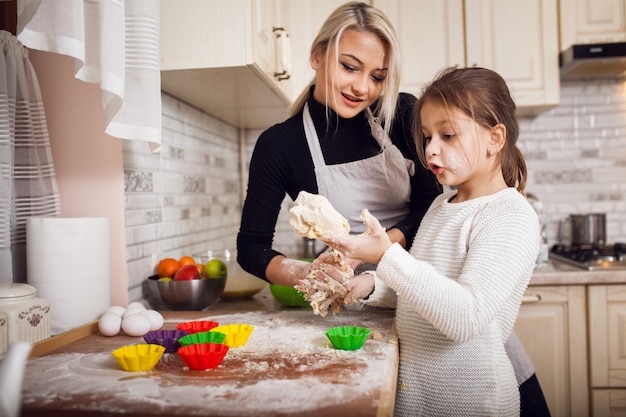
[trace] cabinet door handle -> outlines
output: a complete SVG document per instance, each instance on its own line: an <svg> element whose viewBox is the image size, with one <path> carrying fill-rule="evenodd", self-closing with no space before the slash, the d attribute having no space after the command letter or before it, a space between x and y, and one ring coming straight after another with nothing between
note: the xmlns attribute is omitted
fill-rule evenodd
<svg viewBox="0 0 626 417"><path fill-rule="evenodd" d="M274 76L280 81L289 79L291 70L291 40L285 29L281 27L274 27L273 30L276 40L276 69Z"/></svg>
<svg viewBox="0 0 626 417"><path fill-rule="evenodd" d="M541 296L540 294L536 294L534 295L524 295L522 298L522 304L526 304L537 303L541 301Z"/></svg>

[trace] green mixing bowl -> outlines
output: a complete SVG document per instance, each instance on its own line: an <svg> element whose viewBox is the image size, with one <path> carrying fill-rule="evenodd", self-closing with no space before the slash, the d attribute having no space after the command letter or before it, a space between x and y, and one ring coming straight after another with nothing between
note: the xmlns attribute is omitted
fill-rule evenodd
<svg viewBox="0 0 626 417"><path fill-rule="evenodd" d="M310 307L310 303L305 299L303 293L290 286L286 286L274 284L270 284L270 290L272 294L277 301L284 306L289 307Z"/></svg>

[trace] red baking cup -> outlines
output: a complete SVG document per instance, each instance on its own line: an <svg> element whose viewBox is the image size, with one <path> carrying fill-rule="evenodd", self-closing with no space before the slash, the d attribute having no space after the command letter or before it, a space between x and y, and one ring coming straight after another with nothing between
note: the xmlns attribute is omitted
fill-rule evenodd
<svg viewBox="0 0 626 417"><path fill-rule="evenodd" d="M183 346L177 350L178 354L189 368L195 370L203 370L215 368L221 363L229 349L228 345L215 343L205 343L203 344L195 344Z"/></svg>
<svg viewBox="0 0 626 417"><path fill-rule="evenodd" d="M208 331L218 326L219 324L218 322L205 320L201 320L199 321L193 321L180 323L175 327L179 330L183 330L186 331L190 334Z"/></svg>

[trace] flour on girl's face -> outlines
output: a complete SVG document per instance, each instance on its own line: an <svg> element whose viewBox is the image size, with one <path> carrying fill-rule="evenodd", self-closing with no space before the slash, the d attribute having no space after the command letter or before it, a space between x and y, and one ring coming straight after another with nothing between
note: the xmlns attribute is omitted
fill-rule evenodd
<svg viewBox="0 0 626 417"><path fill-rule="evenodd" d="M426 102L423 107L420 115L425 135L431 137L426 146L426 155L429 162L443 168L437 175L439 182L449 186L457 186L470 180L476 175L484 174L483 167L485 166L483 152L490 138L489 129L482 126L458 109L454 108L448 108L442 105Z"/></svg>

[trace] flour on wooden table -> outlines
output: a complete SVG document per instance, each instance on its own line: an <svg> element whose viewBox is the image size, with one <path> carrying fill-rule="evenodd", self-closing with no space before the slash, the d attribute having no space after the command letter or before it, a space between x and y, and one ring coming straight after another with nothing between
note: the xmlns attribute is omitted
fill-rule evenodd
<svg viewBox="0 0 626 417"><path fill-rule="evenodd" d="M378 387L384 373L389 346L387 337L383 340L371 338L358 351L342 351L333 349L324 333L324 328L347 324L333 319L323 320L309 312L297 316L280 313L264 314L255 312L238 314L213 315L206 318L223 324L234 323L248 323L255 327L247 343L239 348L231 348L218 368L202 371L188 370L176 353L165 354L154 370L143 372L127 372L122 370L109 352L56 354L33 359L28 362L24 379L23 404L41 407L47 404L59 404L84 410L107 410L111 412L157 412L171 414L201 415L211 409L218 415L242 415L271 416L315 411L321 403L330 407L351 401L370 401L375 409L379 397L372 387ZM358 325L366 325L366 320L362 320Z"/></svg>

